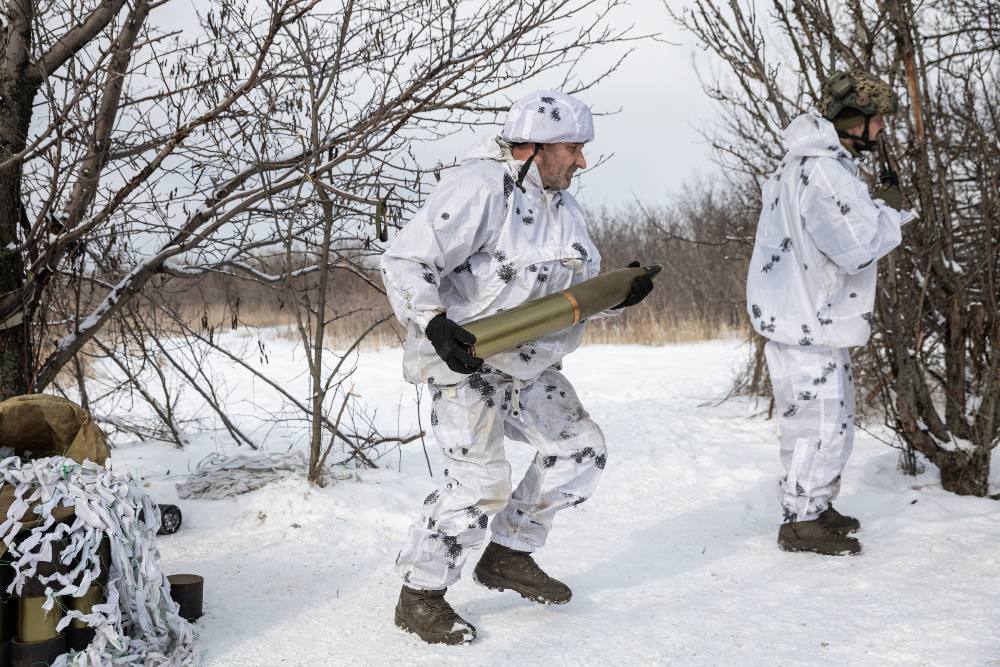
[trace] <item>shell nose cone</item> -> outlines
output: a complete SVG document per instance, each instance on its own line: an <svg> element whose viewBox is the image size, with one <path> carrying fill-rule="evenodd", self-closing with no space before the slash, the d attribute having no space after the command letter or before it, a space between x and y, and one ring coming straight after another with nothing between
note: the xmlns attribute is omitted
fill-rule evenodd
<svg viewBox="0 0 1000 667"><path fill-rule="evenodd" d="M651 278L653 277L662 271L662 266L657 264L652 265L648 265L641 267L646 271L646 276Z"/></svg>

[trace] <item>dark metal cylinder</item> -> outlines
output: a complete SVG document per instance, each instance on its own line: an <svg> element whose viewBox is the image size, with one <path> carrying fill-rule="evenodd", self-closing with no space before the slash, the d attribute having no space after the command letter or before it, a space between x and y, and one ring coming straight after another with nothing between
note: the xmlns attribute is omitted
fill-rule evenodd
<svg viewBox="0 0 1000 667"><path fill-rule="evenodd" d="M35 575L25 581L21 591L21 597L39 597L45 595L45 588L51 584L42 584L39 577L46 576L50 576L56 573L64 574L68 572L68 566L60 562L59 558L65 545L63 542L54 542L52 550L52 559L49 561L38 561Z"/></svg>
<svg viewBox="0 0 1000 667"><path fill-rule="evenodd" d="M180 607L180 616L191 622L203 616L203 590L204 578L199 575L187 574L177 574L168 576L171 597Z"/></svg>
<svg viewBox="0 0 1000 667"><path fill-rule="evenodd" d="M78 651L84 650L91 642L95 636L95 630L83 621L74 618L66 629L67 640L69 648ZM105 594L100 585L94 583L82 597L69 597L71 608L85 614L91 613L92 607L97 604L102 604L105 600Z"/></svg>
<svg viewBox="0 0 1000 667"><path fill-rule="evenodd" d="M78 628L71 625L65 629L68 648L77 651L82 651L86 649L94 639L96 632L94 628L90 627Z"/></svg>
<svg viewBox="0 0 1000 667"><path fill-rule="evenodd" d="M9 552L5 552L0 560L0 642L7 642L15 637L16 632L17 598L13 593L7 594L7 588L12 583L14 573ZM4 667L4 663L0 662L0 667Z"/></svg>
<svg viewBox="0 0 1000 667"><path fill-rule="evenodd" d="M20 642L15 640L11 642L11 667L37 667L41 665L51 665L58 657L67 652L67 641L65 635L60 634L55 637L46 641L34 642Z"/></svg>

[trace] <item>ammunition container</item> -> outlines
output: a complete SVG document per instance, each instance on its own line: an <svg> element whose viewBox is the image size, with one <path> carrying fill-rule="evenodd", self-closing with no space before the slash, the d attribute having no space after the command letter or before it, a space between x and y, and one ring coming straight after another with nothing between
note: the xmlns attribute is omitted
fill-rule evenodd
<svg viewBox="0 0 1000 667"><path fill-rule="evenodd" d="M203 588L204 578L198 575L188 574L176 574L168 576L171 598L179 605L179 615L189 621L193 621L203 616Z"/></svg>
<svg viewBox="0 0 1000 667"><path fill-rule="evenodd" d="M66 598L72 609L83 614L90 614L94 605L103 604L106 600L106 594L104 588L109 578L108 573L110 562L110 543L108 538L104 537L99 545L98 554L101 565L101 574L81 597L72 597ZM80 619L73 618L65 631L68 647L76 651L84 651L93 640L96 634L95 629Z"/></svg>
<svg viewBox="0 0 1000 667"><path fill-rule="evenodd" d="M182 512L178 506L170 504L159 504L158 507L160 511L161 518L160 527L157 533L159 535L169 535L177 532L181 526L182 520Z"/></svg>
<svg viewBox="0 0 1000 667"><path fill-rule="evenodd" d="M76 627L71 624L65 631L65 637L68 648L77 651L82 651L87 648L96 636L96 630L90 626L81 628Z"/></svg>
<svg viewBox="0 0 1000 667"><path fill-rule="evenodd" d="M73 597L69 598L72 609L86 615L91 613L91 610L94 605L102 604L105 600L105 596L101 586L94 584L80 597ZM70 621L71 626L79 629L90 627L87 623L75 618Z"/></svg>
<svg viewBox="0 0 1000 667"><path fill-rule="evenodd" d="M620 304L629 294L633 280L639 276L654 277L662 268L657 265L619 269L602 274L557 293L527 302L509 310L463 324L461 325L477 338L471 352L482 359L513 348L528 341L543 337L569 327L598 313Z"/></svg>
<svg viewBox="0 0 1000 667"><path fill-rule="evenodd" d="M0 643L6 643L16 635L17 599L13 594L7 594L7 587L13 582L13 568L9 560L9 553L5 553L0 562ZM5 663L0 660L0 667L4 667Z"/></svg>
<svg viewBox="0 0 1000 667"><path fill-rule="evenodd" d="M58 605L54 605L51 611L46 612L42 607L47 598L43 597L21 597L18 601L18 623L17 638L19 643L35 643L51 640L60 635L55 628L63 615L62 611Z"/></svg>
<svg viewBox="0 0 1000 667"><path fill-rule="evenodd" d="M34 642L20 642L16 640L11 642L11 667L37 667L41 665L50 665L60 656L67 652L67 644L65 635L60 634L49 640Z"/></svg>

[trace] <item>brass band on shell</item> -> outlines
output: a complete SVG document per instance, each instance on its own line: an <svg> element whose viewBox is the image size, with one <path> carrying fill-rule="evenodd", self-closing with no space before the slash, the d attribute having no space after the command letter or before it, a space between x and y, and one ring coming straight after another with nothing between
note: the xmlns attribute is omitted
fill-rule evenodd
<svg viewBox="0 0 1000 667"><path fill-rule="evenodd" d="M581 317L581 313L579 304L575 297L571 293L567 291L563 291L562 294L570 303L572 307L573 311L573 324L579 323Z"/></svg>

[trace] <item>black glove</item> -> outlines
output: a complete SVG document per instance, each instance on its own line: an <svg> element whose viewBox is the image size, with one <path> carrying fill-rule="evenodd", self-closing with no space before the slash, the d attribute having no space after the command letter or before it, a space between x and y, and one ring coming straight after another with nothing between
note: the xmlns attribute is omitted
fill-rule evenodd
<svg viewBox="0 0 1000 667"><path fill-rule="evenodd" d="M475 343L476 339L474 335L455 322L447 318L444 313L440 313L431 320L426 327L425 334L432 343L437 353L450 369L455 372L465 374L470 374L478 370L484 363L483 359L475 356L470 352L469 347Z"/></svg>
<svg viewBox="0 0 1000 667"><path fill-rule="evenodd" d="M882 186L899 186L899 176L897 172L890 167L886 167L879 171L879 181Z"/></svg>
<svg viewBox="0 0 1000 667"><path fill-rule="evenodd" d="M617 309L638 304L653 290L653 284L652 279L645 275L641 275L634 278L628 295L623 302L613 307L612 309ZM629 263L628 268L636 268L642 265L637 260Z"/></svg>

